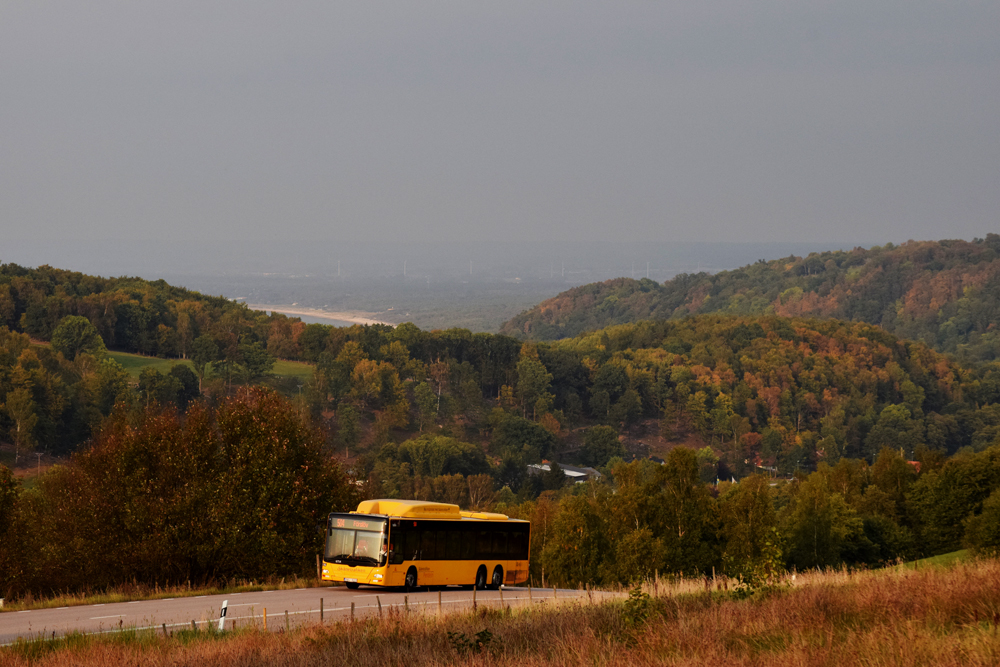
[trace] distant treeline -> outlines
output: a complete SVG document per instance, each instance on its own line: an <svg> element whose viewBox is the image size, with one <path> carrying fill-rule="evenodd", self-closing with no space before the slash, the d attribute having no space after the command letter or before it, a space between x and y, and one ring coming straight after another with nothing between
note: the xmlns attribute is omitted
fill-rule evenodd
<svg viewBox="0 0 1000 667"><path fill-rule="evenodd" d="M539 340L566 338L612 325L651 319L671 319L697 314L713 313L733 315L772 314L786 316L831 318L876 324L901 337L921 341L929 346L970 361L1000 359L1000 333L996 328L1000 315L1000 235L990 233L983 239L916 242L848 251L826 252L755 263L738 269L714 274L681 274L663 284L648 280L617 279L577 287L546 301L512 319L501 329L502 333Z"/></svg>

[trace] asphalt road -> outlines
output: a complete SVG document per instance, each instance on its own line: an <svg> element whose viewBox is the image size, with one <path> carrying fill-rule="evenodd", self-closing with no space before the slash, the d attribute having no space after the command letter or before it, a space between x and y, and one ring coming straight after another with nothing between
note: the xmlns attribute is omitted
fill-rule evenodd
<svg viewBox="0 0 1000 667"><path fill-rule="evenodd" d="M349 590L340 586L291 590L251 592L45 609L0 612L0 646L20 638L60 636L75 631L90 633L113 632L128 628L189 629L193 623L203 631L210 624L217 628L222 601L229 600L225 628L249 624L263 626L266 609L268 630L278 630L286 626L320 622L322 615L325 622L350 619L352 602L355 616L378 615L380 603L384 614L390 609L426 613L444 613L473 607L473 592L454 588L405 592L395 589L365 589ZM563 589L531 589L516 587L495 591L475 591L476 604L498 606L502 603L513 607L534 604L545 604L579 598L596 599L614 594Z"/></svg>

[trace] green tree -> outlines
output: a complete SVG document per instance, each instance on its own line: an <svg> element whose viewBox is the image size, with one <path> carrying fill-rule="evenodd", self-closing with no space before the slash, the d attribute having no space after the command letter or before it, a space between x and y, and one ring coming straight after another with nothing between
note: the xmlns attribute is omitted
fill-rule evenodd
<svg viewBox="0 0 1000 667"><path fill-rule="evenodd" d="M177 404L181 410L185 410L190 402L200 396L199 383L198 377L190 367L184 364L174 364L168 374L179 382L176 398Z"/></svg>
<svg viewBox="0 0 1000 667"><path fill-rule="evenodd" d="M743 581L757 582L776 575L775 567L781 564L773 559L773 548L777 543L775 532L777 521L769 478L759 475L752 475L731 486L720 499L719 504L722 532L725 541L723 560L727 573Z"/></svg>
<svg viewBox="0 0 1000 667"><path fill-rule="evenodd" d="M361 432L360 415L354 407L348 404L344 403L339 406L337 413L337 434L340 441L345 447L355 446L360 440Z"/></svg>
<svg viewBox="0 0 1000 667"><path fill-rule="evenodd" d="M25 387L21 387L7 392L6 401L0 407L4 410L11 420L10 436L15 446L15 465L19 459L20 454L25 451L31 451L37 443L37 438L35 430L39 422L39 407L35 401L31 391Z"/></svg>
<svg viewBox="0 0 1000 667"><path fill-rule="evenodd" d="M243 342L238 346L239 356L249 381L253 381L262 378L271 372L276 361L275 357L270 354L262 343L256 341L252 342Z"/></svg>
<svg viewBox="0 0 1000 667"><path fill-rule="evenodd" d="M53 348L62 353L71 362L79 354L84 352L99 357L107 353L104 342L96 328L86 317L78 316L67 316L61 320L59 324L52 333L51 342Z"/></svg>
<svg viewBox="0 0 1000 667"><path fill-rule="evenodd" d="M542 551L540 559L542 567L550 582L562 585L575 585L581 583L597 583L601 581L601 571L604 558L610 549L602 513L593 499L584 495L567 497L560 504L559 510L553 522L552 535Z"/></svg>
<svg viewBox="0 0 1000 667"><path fill-rule="evenodd" d="M421 382L414 387L414 397L418 411L419 417L419 430L422 432L425 422L432 423L437 413L437 398L429 385L425 382Z"/></svg>
<svg viewBox="0 0 1000 667"><path fill-rule="evenodd" d="M826 476L817 471L801 483L790 503L784 508L781 519L782 533L788 540L788 560L801 569L832 566L840 564L846 551L857 549L855 543L865 539L862 520L846 502L841 494L830 490Z"/></svg>
<svg viewBox="0 0 1000 667"><path fill-rule="evenodd" d="M522 406L522 414L526 416L529 405L532 410L532 418L537 418L540 408L547 409L554 397L550 392L552 376L537 356L537 351L533 357L522 350L522 357L516 366L517 378L516 391Z"/></svg>
<svg viewBox="0 0 1000 667"><path fill-rule="evenodd" d="M965 522L965 544L978 552L993 555L1000 554L1000 488L996 488L984 502L980 513L970 515Z"/></svg>
<svg viewBox="0 0 1000 667"><path fill-rule="evenodd" d="M154 403L165 405L169 404L178 405L178 395L184 389L181 381L175 376L162 374L153 367L145 367L140 371L139 382L139 389L140 395L147 405Z"/></svg>
<svg viewBox="0 0 1000 667"><path fill-rule="evenodd" d="M581 458L583 463L589 466L598 467L607 465L608 461L615 457L624 457L625 453L624 447L619 439L617 431L613 427L605 425L598 425L587 430L584 435L584 441L581 451Z"/></svg>
<svg viewBox="0 0 1000 667"><path fill-rule="evenodd" d="M699 481L697 460L695 451L684 447L676 447L669 452L662 468L663 489L661 509L664 531L662 535L666 558L666 569L676 572L704 572L717 560L715 537L717 530L717 509L708 489Z"/></svg>
<svg viewBox="0 0 1000 667"><path fill-rule="evenodd" d="M208 364L216 362L220 359L220 352L218 344L211 336L203 334L195 339L192 345L192 362L199 379L199 389L201 389L201 383L203 382Z"/></svg>
<svg viewBox="0 0 1000 667"><path fill-rule="evenodd" d="M131 378L128 372L122 365L112 358L108 357L102 360L96 374L96 394L95 399L97 407L103 415L108 416L118 401L128 398L131 394L129 384Z"/></svg>
<svg viewBox="0 0 1000 667"><path fill-rule="evenodd" d="M912 457L917 446L922 444L923 436L921 423L911 418L911 412L904 404L886 406L879 415L878 420L872 428L865 440L865 446L866 452L871 459L875 458L878 452L885 448L897 451L903 450L905 456Z"/></svg>
<svg viewBox="0 0 1000 667"><path fill-rule="evenodd" d="M566 483L566 474L557 462L552 462L549 466L550 470L542 473L542 485L545 490L558 490L564 487Z"/></svg>

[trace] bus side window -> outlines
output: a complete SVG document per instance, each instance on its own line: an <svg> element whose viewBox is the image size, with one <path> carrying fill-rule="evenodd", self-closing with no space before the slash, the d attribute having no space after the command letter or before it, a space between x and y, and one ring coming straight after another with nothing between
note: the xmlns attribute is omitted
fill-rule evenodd
<svg viewBox="0 0 1000 667"><path fill-rule="evenodd" d="M463 560L470 560L474 559L476 555L475 550L475 533L472 531L467 529L459 531L459 537L461 545L461 549L459 558Z"/></svg>
<svg viewBox="0 0 1000 667"><path fill-rule="evenodd" d="M445 559L450 560L459 560L463 558L462 551L462 539L463 533L454 529L446 531L447 546Z"/></svg>
<svg viewBox="0 0 1000 667"><path fill-rule="evenodd" d="M434 560L437 558L436 541L436 537L437 531L429 530L422 531L421 548L421 553L420 555L422 560Z"/></svg>
<svg viewBox="0 0 1000 667"><path fill-rule="evenodd" d="M501 558L505 559L507 556L507 551L508 533L505 531L497 531L493 533L492 553L494 558Z"/></svg>
<svg viewBox="0 0 1000 667"><path fill-rule="evenodd" d="M435 532L436 536L435 545L436 560L444 560L448 559L447 548L447 544L448 530L439 530Z"/></svg>
<svg viewBox="0 0 1000 667"><path fill-rule="evenodd" d="M416 530L410 530L405 532L405 545L403 548L404 560L417 560L419 557L419 547L420 531Z"/></svg>
<svg viewBox="0 0 1000 667"><path fill-rule="evenodd" d="M523 559L522 553L524 550L523 546L524 542L524 533L519 531L511 531L508 547L508 558L516 560Z"/></svg>
<svg viewBox="0 0 1000 667"><path fill-rule="evenodd" d="M481 530L477 532L476 547L476 555L480 558L489 558L491 550L491 532Z"/></svg>

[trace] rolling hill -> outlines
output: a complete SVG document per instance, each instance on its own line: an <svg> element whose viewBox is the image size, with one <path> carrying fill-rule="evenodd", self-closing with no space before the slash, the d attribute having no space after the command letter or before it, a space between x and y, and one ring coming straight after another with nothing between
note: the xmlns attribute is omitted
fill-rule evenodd
<svg viewBox="0 0 1000 667"><path fill-rule="evenodd" d="M772 314L783 316L830 318L873 323L899 336L923 342L938 350L955 354L968 361L1000 359L1000 339L996 324L1000 316L1000 235L988 234L985 239L928 241L824 253L766 261L715 274L682 274L665 283L620 278L573 288L513 318L502 327L501 333L536 340L561 339L612 325L651 319L674 319L691 315L712 313L737 315Z"/></svg>

